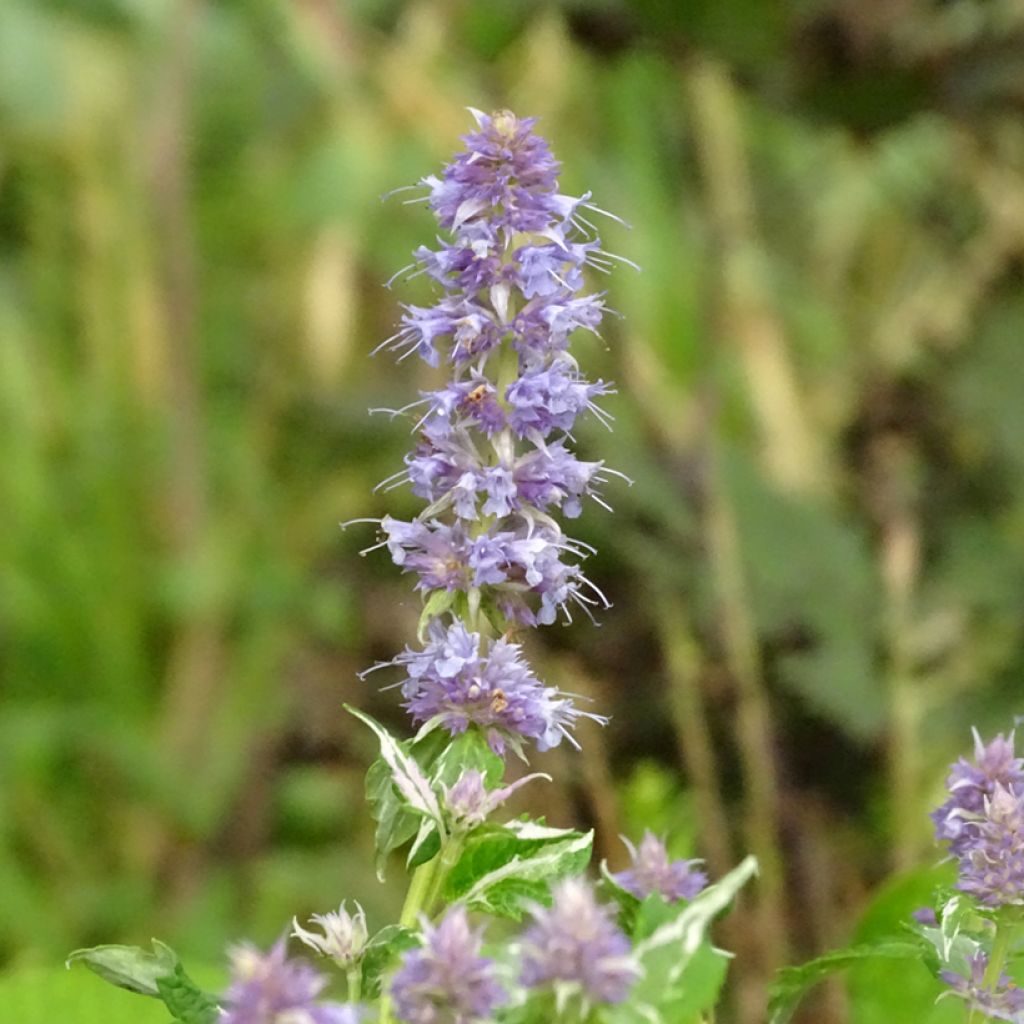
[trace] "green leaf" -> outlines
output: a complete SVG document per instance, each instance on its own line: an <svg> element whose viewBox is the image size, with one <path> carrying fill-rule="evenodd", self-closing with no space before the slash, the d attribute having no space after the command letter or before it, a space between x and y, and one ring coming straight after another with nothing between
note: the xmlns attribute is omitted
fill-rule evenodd
<svg viewBox="0 0 1024 1024"><path fill-rule="evenodd" d="M160 996L168 1009L180 1024L211 1024L219 1018L219 1007L216 999L196 986L183 969L182 965L178 963L171 977L163 977L156 979Z"/></svg>
<svg viewBox="0 0 1024 1024"><path fill-rule="evenodd" d="M440 590L435 590L430 595L423 607L417 628L417 638L420 643L425 643L427 628L432 620L450 610L455 600L456 591Z"/></svg>
<svg viewBox="0 0 1024 1024"><path fill-rule="evenodd" d="M384 880L388 855L417 835L417 842L410 857L418 863L428 859L427 854L434 843L431 832L438 841L437 830L441 825L441 813L437 798L428 779L429 766L443 751L444 738L436 730L424 733L413 743L399 741L371 717L346 705L350 712L370 726L380 740L382 757L371 764L366 777L366 794L372 816L377 823L375 835L377 877ZM425 824L431 825L425 830L421 827Z"/></svg>
<svg viewBox="0 0 1024 1024"><path fill-rule="evenodd" d="M489 788L493 788L499 785L503 778L505 767L504 760L492 751L483 732L478 729L472 728L461 734L454 737L451 742L439 755L434 765L433 778L435 782L448 786L453 785L464 771L474 769L482 773Z"/></svg>
<svg viewBox="0 0 1024 1024"><path fill-rule="evenodd" d="M614 1017L616 1024L628 1024L648 1020L669 1020L697 1024L705 1011L714 1006L725 977L728 955L712 947L707 932L714 918L731 904L737 892L756 873L756 860L749 856L720 881L687 903L670 903L656 893L646 899L637 908L634 935L634 953L643 968L643 975L634 988L629 1005Z"/></svg>
<svg viewBox="0 0 1024 1024"><path fill-rule="evenodd" d="M153 953L139 947L115 945L105 945L73 951L66 959L66 964L69 968L73 963L81 963L105 980L116 986L137 993L160 999L159 979L172 977L179 964L178 956L164 943L152 939Z"/></svg>
<svg viewBox="0 0 1024 1024"><path fill-rule="evenodd" d="M447 877L444 897L449 901L462 900L474 909L514 919L521 918L526 903L533 901L547 902L551 883L563 877L581 873L590 861L593 834L552 828L531 822L517 821L504 826L485 826L470 834L460 859Z"/></svg>
<svg viewBox="0 0 1024 1024"><path fill-rule="evenodd" d="M599 868L601 879L601 889L604 894L614 900L619 905L619 921L622 928L629 934L635 934L635 929L637 914L642 903L635 895L622 887L613 876L605 860L602 860Z"/></svg>
<svg viewBox="0 0 1024 1024"><path fill-rule="evenodd" d="M391 735L386 728L370 716L346 704L348 711L371 728L379 739L382 759L390 770L392 781L404 799L408 809L441 824L441 813L437 798L428 779L413 756L407 751L406 746Z"/></svg>
<svg viewBox="0 0 1024 1024"><path fill-rule="evenodd" d="M376 858L376 872L380 881L384 881L388 855L405 844L416 834L422 818L406 810L392 783L391 771L383 760L377 760L370 765L366 777L366 795L370 808L371 815L377 823L375 834Z"/></svg>
<svg viewBox="0 0 1024 1024"><path fill-rule="evenodd" d="M440 852L441 843L439 834L436 828L429 821L422 821L416 839L410 849L407 861L407 868L412 869L428 862Z"/></svg>
<svg viewBox="0 0 1024 1024"><path fill-rule="evenodd" d="M216 999L198 988L188 976L174 951L154 938L152 954L138 947L107 945L74 951L67 959L67 966L79 962L113 985L140 994L161 999L179 1024L212 1024L217 1018L219 1011Z"/></svg>
<svg viewBox="0 0 1024 1024"><path fill-rule="evenodd" d="M890 1024L894 1021L913 1021L920 1024L963 1024L963 1006L952 1000L935 1001L948 987L936 977L941 967L944 928L948 942L955 943L957 948L947 945L949 959L955 962L959 950L968 939L960 932L961 925L971 927L970 915L959 916L966 906L960 899L950 904L958 895L952 889L956 874L954 864L946 864L924 867L895 876L884 883L873 896L852 937L851 945L858 946L887 941L899 937L915 942L909 931L913 911L923 906L937 907L941 927L919 927L915 929L924 939L921 948L921 969L912 968L899 960L884 958L865 959L852 964L846 973L845 984L849 995L851 1024Z"/></svg>
<svg viewBox="0 0 1024 1024"><path fill-rule="evenodd" d="M809 990L830 975L860 961L878 959L910 959L918 961L922 960L922 943L913 941L892 939L831 952L797 967L787 967L779 971L769 990L769 1024L787 1024L803 997Z"/></svg>
<svg viewBox="0 0 1024 1024"><path fill-rule="evenodd" d="M364 950L361 964L362 972L362 998L369 1001L376 998L380 995L382 977L397 959L400 953L419 945L419 939L414 931L398 925L389 925L383 929L370 939Z"/></svg>

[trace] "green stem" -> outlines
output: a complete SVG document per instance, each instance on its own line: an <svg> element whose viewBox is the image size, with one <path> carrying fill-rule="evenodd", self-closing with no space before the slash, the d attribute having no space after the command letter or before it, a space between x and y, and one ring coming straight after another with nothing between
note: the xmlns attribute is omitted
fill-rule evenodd
<svg viewBox="0 0 1024 1024"><path fill-rule="evenodd" d="M359 1002L361 996L362 978L362 973L361 966L358 964L347 969L347 997L349 1002L354 1004Z"/></svg>
<svg viewBox="0 0 1024 1024"><path fill-rule="evenodd" d="M399 920L400 925L407 928L414 928L418 915L425 905L425 897L431 886L432 881L440 859L435 856L432 860L416 868L413 874Z"/></svg>
<svg viewBox="0 0 1024 1024"><path fill-rule="evenodd" d="M415 927L418 915L423 907L427 892L431 885L440 858L435 856L432 860L416 868L412 876L399 919L399 925L410 929ZM378 1024L392 1024L390 996L386 990L381 993L379 1008ZM350 977L350 992L352 982Z"/></svg>
<svg viewBox="0 0 1024 1024"><path fill-rule="evenodd" d="M424 901L424 908L429 915L440 897L445 882L450 872L460 858L464 845L464 835L456 834L451 836L443 846L439 857L434 859L438 862L438 867L431 880L430 888Z"/></svg>

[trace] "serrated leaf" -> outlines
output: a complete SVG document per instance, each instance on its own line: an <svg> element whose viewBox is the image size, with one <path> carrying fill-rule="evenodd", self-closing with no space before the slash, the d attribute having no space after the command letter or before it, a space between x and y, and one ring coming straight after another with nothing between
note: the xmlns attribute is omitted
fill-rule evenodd
<svg viewBox="0 0 1024 1024"><path fill-rule="evenodd" d="M730 958L728 954L714 948L706 939L690 958L672 986L664 985L664 976L671 965L674 954L671 949L661 949L658 954L661 964L645 963L643 976L633 988L628 1002L613 1009L608 1016L608 1024L649 1024L670 1021L674 1024L704 1024L706 1013L716 1005L725 979Z"/></svg>
<svg viewBox="0 0 1024 1024"><path fill-rule="evenodd" d="M346 704L347 710L370 727L377 736L380 743L381 757L390 770L392 781L404 798L409 809L433 820L440 826L441 822L441 813L437 798L427 778L416 761L398 740L390 734L386 728L370 716Z"/></svg>
<svg viewBox="0 0 1024 1024"><path fill-rule="evenodd" d="M378 879L383 882L388 855L405 844L416 834L422 818L406 810L392 783L390 768L382 759L371 764L367 772L365 786L371 815L377 823L375 834L376 858L375 866Z"/></svg>
<svg viewBox="0 0 1024 1024"><path fill-rule="evenodd" d="M546 900L552 882L566 876L581 873L590 861L593 834L550 828L530 822L513 822L504 827L492 826L479 829L469 836L462 854L446 881L445 896L448 901L462 900L475 909L519 920L527 902Z"/></svg>
<svg viewBox="0 0 1024 1024"><path fill-rule="evenodd" d="M161 998L158 983L161 978L172 977L179 964L178 956L164 943L152 939L153 953L139 947L116 945L105 945L73 951L66 959L66 965L70 967L74 963L81 963L103 979L116 986L137 993L157 998Z"/></svg>
<svg viewBox="0 0 1024 1024"><path fill-rule="evenodd" d="M219 1017L219 1007L216 999L200 989L188 976L179 961L172 976L156 979L159 994L167 1008L180 1024L213 1024Z"/></svg>
<svg viewBox="0 0 1024 1024"><path fill-rule="evenodd" d="M375 999L380 994L382 977L397 959L401 952L419 945L419 940L415 932L399 925L389 925L372 937L365 947L361 964L362 976L362 998L368 1000Z"/></svg>
<svg viewBox="0 0 1024 1024"><path fill-rule="evenodd" d="M659 925L636 945L635 952L640 957L659 946L678 945L681 960L685 957L693 954L702 942L707 929L714 918L730 905L738 892L757 872L757 863L755 857L749 856L719 881L703 890L698 896L684 906L670 919ZM648 905L654 907L657 903L649 900Z"/></svg>
<svg viewBox="0 0 1024 1024"><path fill-rule="evenodd" d="M628 1011L616 1018L619 1024L630 1024L644 1020L700 1021L702 1013L714 1005L724 978L729 955L712 947L707 932L714 918L731 904L737 892L756 873L756 860L749 856L730 873L687 903L673 903L654 893L641 902L635 911L634 954L642 966L643 975L633 990Z"/></svg>
<svg viewBox="0 0 1024 1024"><path fill-rule="evenodd" d="M866 944L831 952L799 966L784 968L778 972L769 990L769 1024L787 1024L806 993L827 977L860 961L875 959L911 959L920 961L922 957L922 945L918 942L898 940L890 940Z"/></svg>

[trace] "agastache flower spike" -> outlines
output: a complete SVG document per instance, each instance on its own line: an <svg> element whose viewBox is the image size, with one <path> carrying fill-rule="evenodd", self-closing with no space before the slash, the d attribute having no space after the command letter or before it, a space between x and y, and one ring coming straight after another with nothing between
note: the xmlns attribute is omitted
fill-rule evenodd
<svg viewBox="0 0 1024 1024"><path fill-rule="evenodd" d="M465 907L458 905L449 910L438 926L433 925L425 918L421 919L425 942L423 947L404 953L401 966L391 982L391 992L397 1017L406 1024L468 1024L491 1019L494 1009L506 1001L506 994L495 978L491 960L480 956L481 935L470 928Z"/></svg>
<svg viewBox="0 0 1024 1024"><path fill-rule="evenodd" d="M579 717L587 717L604 724L604 717L577 710L568 695L540 683L522 660L520 646L504 639L489 641L457 621L446 629L435 623L431 628L429 642L423 650L408 649L387 664L400 666L408 673L402 685L405 704L417 724L432 722L457 735L473 724L483 729L493 750L502 755L508 742L518 751L523 739L531 739L542 752L558 744L564 736L572 740L570 731Z"/></svg>
<svg viewBox="0 0 1024 1024"><path fill-rule="evenodd" d="M997 784L1024 793L1024 759L1014 756L1014 735L1005 738L1001 733L987 745L983 743L977 729L972 729L975 745L975 759L973 763L962 757L951 767L947 782L950 798L931 815L936 828L936 840L949 842L950 852L955 856L961 855L977 835L977 820L984 810L985 800L991 797Z"/></svg>
<svg viewBox="0 0 1024 1024"><path fill-rule="evenodd" d="M449 363L450 380L393 415L416 413L417 444L401 471L381 483L382 490L406 484L428 505L414 522L380 519L385 545L396 564L414 575L429 610L423 651L407 650L390 663L408 672L401 689L416 723L434 722L457 734L473 725L484 730L495 752L530 738L542 750L559 743L581 715L568 695L540 683L523 663L519 646L504 638L491 640L480 632L483 613L499 635L516 626L550 624L576 606L592 617L593 610L610 606L604 594L582 572L580 564L593 550L565 536L554 516L579 517L587 497L608 508L598 489L616 474L600 461L581 461L569 446L578 417L589 412L607 427L612 421L596 402L614 391L605 381L588 382L567 350L573 330L596 332L606 308L601 294L582 294L585 267L606 273L619 258L605 252L584 212L605 213L584 197L570 197L557 192L558 167L545 140L534 132L534 121L503 111L490 115L472 110L478 129L463 138L467 147L437 176L422 178L428 204L448 238L417 249L411 275L425 274L442 292L432 307L405 305L400 329L378 347L396 350L400 361L415 353L433 368ZM439 591L453 597L432 600Z"/></svg>
<svg viewBox="0 0 1024 1024"><path fill-rule="evenodd" d="M231 983L224 997L220 1024L358 1024L360 1013L353 1005L317 1001L328 980L303 961L287 959L284 939L280 939L266 954L248 944L238 946L230 951L231 967Z"/></svg>
<svg viewBox="0 0 1024 1024"><path fill-rule="evenodd" d="M534 907L534 922L522 936L522 983L530 988L556 984L577 986L588 1003L623 1003L640 972L630 953L630 945L627 938L614 922L612 908L598 904L589 885L581 879L571 878L560 883L553 892L552 908Z"/></svg>
<svg viewBox="0 0 1024 1024"><path fill-rule="evenodd" d="M644 835L639 848L623 837L632 859L631 868L612 876L620 886L641 900L656 892L669 901L690 900L699 894L707 884L707 874L694 868L700 861L692 860L680 860L670 861L665 843L648 830Z"/></svg>
<svg viewBox="0 0 1024 1024"><path fill-rule="evenodd" d="M976 822L976 831L961 857L958 888L975 896L982 905L994 908L1012 904L1024 905L1024 801L997 782L993 795L986 799L984 815Z"/></svg>

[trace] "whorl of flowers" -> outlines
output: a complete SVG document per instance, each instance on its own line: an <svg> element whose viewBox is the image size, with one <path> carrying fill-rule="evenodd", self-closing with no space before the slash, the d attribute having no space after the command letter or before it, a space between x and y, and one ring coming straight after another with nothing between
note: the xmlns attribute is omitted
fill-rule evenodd
<svg viewBox="0 0 1024 1024"><path fill-rule="evenodd" d="M579 328L595 332L606 308L602 294L582 294L584 267L608 271L615 259L603 251L587 216L589 194L572 198L557 191L557 165L544 139L533 132L534 122L503 111L490 116L473 110L479 129L463 138L467 146L438 177L425 177L426 200L449 239L416 250L412 275L427 274L441 289L432 307L405 305L400 330L380 346L448 368L449 381L393 415L416 412L417 443L401 471L381 484L385 489L405 483L429 505L413 522L382 518L382 543L425 597L427 642L422 651L407 650L392 662L408 672L402 687L406 705L417 724L433 720L456 734L472 724L484 728L495 751L528 738L543 750L567 737L580 714L566 695L541 684L523 663L519 646L507 639L487 640L481 630L485 620L500 635L517 626L547 625L579 608L608 607L604 594L584 576L581 564L592 549L565 536L553 515L578 516L586 496L603 503L598 490L612 472L601 462L582 462L570 448L576 418L589 411L607 426L610 420L594 402L612 391L604 381L588 382L567 350L571 333Z"/></svg>
<svg viewBox="0 0 1024 1024"><path fill-rule="evenodd" d="M239 945L230 951L231 983L224 997L224 1007L219 1024L286 1024L291 1021L306 1024L358 1024L360 1015L358 1009L350 1005L316 1001L328 980L304 961L288 959L284 939L280 939L266 954L250 944Z"/></svg>
<svg viewBox="0 0 1024 1024"><path fill-rule="evenodd" d="M632 858L631 867L612 876L620 886L641 900L656 892L669 901L691 900L707 886L707 875L694 867L701 862L693 860L681 860L670 861L665 843L647 829L638 848L623 836Z"/></svg>
<svg viewBox="0 0 1024 1024"><path fill-rule="evenodd" d="M998 907L1013 904L1024 904L1024 802L1012 792L997 784L992 797L986 799L984 813L977 824L977 833L961 856L959 888L975 896L983 906Z"/></svg>
<svg viewBox="0 0 1024 1024"><path fill-rule="evenodd" d="M1024 904L1024 760L1015 757L1012 734L1008 739L1001 734L985 746L975 730L975 759L973 763L962 758L952 766L947 782L950 797L932 816L939 839L948 842L950 852L958 861L958 889L972 895L984 906L995 908L1011 904Z"/></svg>
<svg viewBox="0 0 1024 1024"><path fill-rule="evenodd" d="M533 912L534 922L522 936L522 983L530 988L556 983L576 984L589 1003L623 1003L638 975L638 969L630 954L630 942L615 923L613 908L597 903L591 888L583 879L571 878L560 883L553 891L553 904L550 908L536 907Z"/></svg>
<svg viewBox="0 0 1024 1024"><path fill-rule="evenodd" d="M1013 734L1006 738L1000 733L986 746L975 728L973 732L975 747L973 763L962 757L951 766L947 782L949 797L931 816L935 826L936 840L948 842L950 851L955 856L960 856L977 836L978 822L985 810L985 801L993 796L997 785L1024 793L1024 759L1015 756Z"/></svg>
<svg viewBox="0 0 1024 1024"><path fill-rule="evenodd" d="M1018 986L1003 972L991 987L985 984L985 975L989 965L989 956L981 950L968 960L968 977L950 970L941 971L941 976L950 987L952 993L966 1001L970 1009L984 1014L987 1019L1019 1023L1024 1017L1024 990Z"/></svg>
<svg viewBox="0 0 1024 1024"><path fill-rule="evenodd" d="M401 966L391 982L391 993L397 1017L408 1024L469 1024L474 1021L490 1019L495 1008L506 1001L506 994L494 976L492 961L480 956L481 936L470 928L465 908L458 904L435 926L424 918L422 924L425 941L423 947L405 952Z"/></svg>

